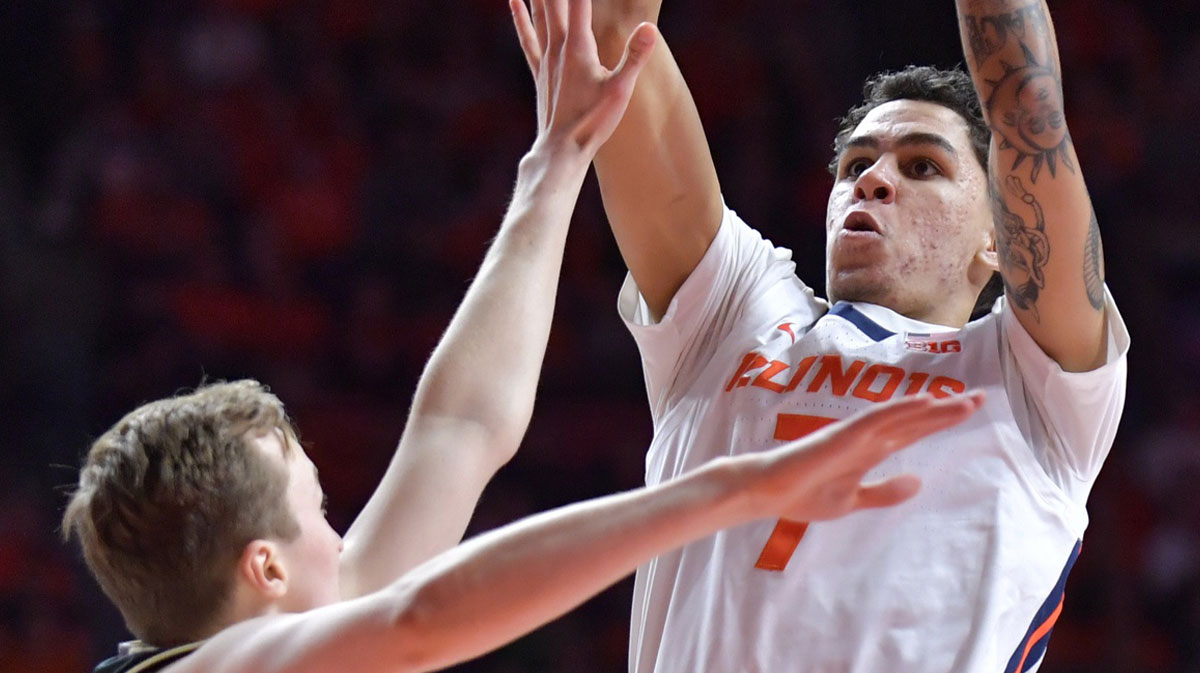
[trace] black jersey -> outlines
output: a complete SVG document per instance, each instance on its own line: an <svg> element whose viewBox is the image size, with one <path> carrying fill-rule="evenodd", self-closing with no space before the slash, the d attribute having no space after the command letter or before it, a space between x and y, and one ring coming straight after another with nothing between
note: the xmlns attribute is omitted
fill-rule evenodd
<svg viewBox="0 0 1200 673"><path fill-rule="evenodd" d="M154 648L138 641L122 644L119 650L119 654L104 661L95 668L94 673L150 673L159 671L189 654L199 647L202 643L198 642L165 649Z"/></svg>

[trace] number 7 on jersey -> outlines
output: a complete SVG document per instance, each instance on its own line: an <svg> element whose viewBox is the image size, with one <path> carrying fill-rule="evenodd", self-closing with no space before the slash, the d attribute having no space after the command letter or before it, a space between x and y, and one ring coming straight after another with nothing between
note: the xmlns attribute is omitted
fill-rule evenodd
<svg viewBox="0 0 1200 673"><path fill-rule="evenodd" d="M780 518L755 564L756 568L771 571L783 571L786 567L808 527L808 522L799 522ZM784 441L796 440L838 420L833 418L796 414L778 414L774 435L774 439Z"/></svg>

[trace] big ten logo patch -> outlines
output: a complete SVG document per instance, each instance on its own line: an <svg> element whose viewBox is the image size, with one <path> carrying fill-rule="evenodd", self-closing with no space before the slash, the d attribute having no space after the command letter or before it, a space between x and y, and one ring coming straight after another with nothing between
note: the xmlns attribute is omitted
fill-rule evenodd
<svg viewBox="0 0 1200 673"><path fill-rule="evenodd" d="M955 332L937 334L909 333L904 334L904 342L906 350L934 354L962 353L962 345Z"/></svg>

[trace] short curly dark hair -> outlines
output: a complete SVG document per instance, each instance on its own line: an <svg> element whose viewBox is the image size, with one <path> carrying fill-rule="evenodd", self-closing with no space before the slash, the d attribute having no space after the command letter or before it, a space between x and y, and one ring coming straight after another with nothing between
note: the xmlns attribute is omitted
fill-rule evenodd
<svg viewBox="0 0 1200 673"><path fill-rule="evenodd" d="M838 162L852 134L869 112L883 104L898 100L912 100L932 102L951 109L966 121L972 147L981 167L987 172L991 132L983 116L982 108L971 77L959 68L947 70L929 66L909 66L898 71L880 73L868 79L863 88L863 102L852 108L840 121L833 145L834 155L829 165L830 173L836 177ZM981 292L972 314L973 319L986 314L1003 291L1003 286L997 273Z"/></svg>
<svg viewBox="0 0 1200 673"><path fill-rule="evenodd" d="M945 70L929 66L909 66L899 71L879 73L866 81L863 91L863 102L852 108L840 121L833 145L834 156L829 165L830 172L836 175L837 163L851 135L870 111L886 103L898 100L912 100L932 102L953 110L967 122L970 141L981 166L987 169L991 132L984 119L980 102L970 76L960 69Z"/></svg>

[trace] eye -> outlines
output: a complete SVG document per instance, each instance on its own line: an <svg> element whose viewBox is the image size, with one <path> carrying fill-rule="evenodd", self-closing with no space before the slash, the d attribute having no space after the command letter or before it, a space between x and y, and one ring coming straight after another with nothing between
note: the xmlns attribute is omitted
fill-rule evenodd
<svg viewBox="0 0 1200 673"><path fill-rule="evenodd" d="M940 167L932 161L924 158L920 158L915 160L909 164L909 169L912 175L921 178L927 178L942 174Z"/></svg>
<svg viewBox="0 0 1200 673"><path fill-rule="evenodd" d="M871 166L872 162L866 158L861 157L848 160L843 168L843 178L858 178Z"/></svg>

